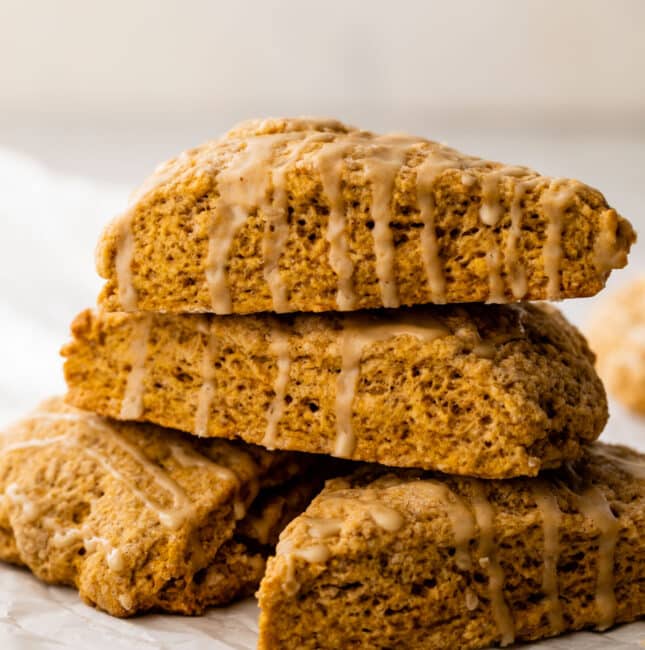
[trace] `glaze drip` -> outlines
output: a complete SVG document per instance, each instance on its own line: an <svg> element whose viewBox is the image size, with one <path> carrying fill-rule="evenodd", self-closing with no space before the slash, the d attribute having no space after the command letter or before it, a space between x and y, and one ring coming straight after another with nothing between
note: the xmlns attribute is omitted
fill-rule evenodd
<svg viewBox="0 0 645 650"><path fill-rule="evenodd" d="M465 500L444 484L434 480L426 480L418 482L423 489L439 502L440 506L444 508L450 523L455 540L455 560L458 567L463 570L469 570L472 566L470 550L470 541L476 538L477 531L475 519Z"/></svg>
<svg viewBox="0 0 645 650"><path fill-rule="evenodd" d="M152 314L144 315L136 324L130 346L131 368L128 374L125 390L122 400L119 418L125 420L135 420L141 417L143 413L143 404L145 368L148 341L152 323Z"/></svg>
<svg viewBox="0 0 645 650"><path fill-rule="evenodd" d="M565 212L575 195L575 186L565 179L554 179L542 196L542 201L547 220L546 231L546 239L543 249L543 257L544 271L547 278L547 300L558 300L560 296L560 273L562 258L562 233Z"/></svg>
<svg viewBox="0 0 645 650"><path fill-rule="evenodd" d="M356 301L352 278L353 274L353 265L349 252L349 248L346 235L345 206L342 194L342 168L345 155L351 150L353 143L349 142L336 143L332 142L323 146L317 157L316 164L319 171L324 192L329 203L328 225L325 236L329 246L329 263L336 275L338 285L336 297L336 303L339 311L348 311L353 309Z"/></svg>
<svg viewBox="0 0 645 650"><path fill-rule="evenodd" d="M617 606L614 588L615 583L614 570L614 554L620 527L618 521L612 512L609 503L601 490L597 487L591 486L584 491L578 498L578 506L581 512L594 523L599 532L597 564L597 574L595 602L598 613L598 630L605 630L612 626L615 620Z"/></svg>
<svg viewBox="0 0 645 650"><path fill-rule="evenodd" d="M232 302L226 275L226 271L231 245L236 234L252 213L264 203L269 184L268 166L272 160L277 147L285 144L294 138L294 134L277 134L250 138L245 141L245 147L239 150L231 159L228 165L217 177L219 196L216 205L215 215L211 222L208 235L209 241L205 273L210 293L212 310L217 314L228 314L232 312Z"/></svg>
<svg viewBox="0 0 645 650"><path fill-rule="evenodd" d="M562 608L559 598L559 593L557 569L560 552L560 529L562 514L558 505L557 499L547 483L538 479L533 489L534 496L542 521L544 544L542 590L545 596L548 608L548 614L552 634L559 634L565 627Z"/></svg>
<svg viewBox="0 0 645 650"><path fill-rule="evenodd" d="M376 270L383 307L396 308L400 305L394 269L394 242L390 223L392 216L392 203L394 199L394 187L396 178L400 171L410 147L417 141L409 136L390 135L378 138L376 144L370 145L364 163L366 178L371 187L372 195L372 202L370 214L374 224L372 231L376 261Z"/></svg>
<svg viewBox="0 0 645 650"><path fill-rule="evenodd" d="M341 370L337 378L336 393L336 436L333 452L333 456L351 458L355 450L356 442L352 426L352 406L360 374L361 359L366 349L374 343L405 335L411 336L427 344L450 333L445 326L425 315L422 320L403 314L395 320L388 322L373 319L366 315L357 315L346 318L340 340Z"/></svg>
<svg viewBox="0 0 645 650"><path fill-rule="evenodd" d="M269 349L276 359L276 376L274 382L274 396L268 408L265 433L261 444L271 450L275 448L278 424L284 411L285 399L291 365L288 333L284 330L279 322L275 322L272 327L270 336L271 340Z"/></svg>
<svg viewBox="0 0 645 650"><path fill-rule="evenodd" d="M489 231L486 259L489 289L488 302L505 302L509 292L516 301L528 295L528 270L521 264L522 201L527 189L540 183L549 184L541 198L547 221L543 258L548 299L559 299L563 219L580 185L567 180L542 178L526 167L502 166L463 154L437 143L400 134L376 136L368 132L324 126L327 122L293 120L294 127L281 132L273 131L270 121L232 130L227 137L234 150L220 172L214 153L196 149L161 167L132 199L134 203L115 225L116 251L115 268L120 306L127 311L135 311L138 300L133 281L132 265L135 248L133 225L137 202L144 200L166 183L201 175L213 177L217 183L214 213L207 227L208 243L204 273L213 313L228 314L234 310L227 275L231 248L239 232L250 216L260 213L263 219L262 274L270 293L274 312L285 312L291 309L289 291L280 274L279 264L290 234L287 183L288 173L302 165L318 173L329 214L324 235L329 247L328 262L336 277L336 303L339 311L354 310L358 298L354 284L354 270L343 190L346 179L343 166L350 157L353 173L361 173L372 194L369 210L358 215L371 229L375 260L375 270L382 306L396 308L400 303L395 264L395 245L392 226L397 181L404 171L415 175L418 215L423 226L418 237L431 300L436 303L446 302L446 279L437 232L436 184L445 172L457 172L468 201L477 183L481 186L480 220ZM595 266L602 273L625 263L625 253L616 246L617 224L615 212L608 210L602 215L601 231L594 245ZM510 227L501 224L507 210L510 214ZM509 188L513 189L512 199L508 200Z"/></svg>
<svg viewBox="0 0 645 650"><path fill-rule="evenodd" d="M505 577L503 570L497 558L497 545L495 539L495 511L493 506L487 498L481 482L473 481L474 492L472 503L479 532L479 563L487 572L492 614L501 637L501 646L504 647L514 643L515 633L513 617L504 596L503 590Z"/></svg>
<svg viewBox="0 0 645 650"><path fill-rule="evenodd" d="M177 529L187 520L195 515L195 509L192 501L179 484L170 477L166 471L148 458L138 446L130 442L109 423L95 415L69 412L35 412L28 418L36 422L40 421L81 423L96 431L101 431L103 435L93 441L94 447L90 446L80 430L71 428L65 435L58 435L47 438L18 441L5 445L2 449L4 454L19 450L58 444L75 447L91 458L118 481L122 483L152 512L157 516L161 524L171 529ZM164 507L155 502L113 463L101 447L105 447L109 450L110 445L118 448L137 463L143 472L149 476L161 491L170 497L171 507ZM211 467L216 470L222 480L232 480L239 483L234 474L226 468L211 462Z"/></svg>
<svg viewBox="0 0 645 650"><path fill-rule="evenodd" d="M199 391L195 418L194 431L195 435L202 437L208 436L208 428L212 403L215 395L215 385L216 373L214 365L219 345L219 338L217 335L214 321L209 325L208 319L204 319L204 329L207 334L207 341L205 350L202 357L201 368L202 383Z"/></svg>

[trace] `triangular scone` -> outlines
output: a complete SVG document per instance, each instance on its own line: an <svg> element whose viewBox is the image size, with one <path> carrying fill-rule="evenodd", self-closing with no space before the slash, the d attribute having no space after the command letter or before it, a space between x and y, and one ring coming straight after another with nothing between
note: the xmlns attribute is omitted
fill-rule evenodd
<svg viewBox="0 0 645 650"><path fill-rule="evenodd" d="M451 648L470 650L551 636L567 631L592 627L601 629L645 615L645 457L625 448L596 444L590 448L589 457L574 468L545 473L541 478L506 481L484 481L384 468L363 469L348 478L331 480L305 512L282 531L275 558L270 559L260 590L260 650L360 648L388 648L424 650Z"/></svg>
<svg viewBox="0 0 645 650"><path fill-rule="evenodd" d="M222 604L255 591L263 572L265 559L282 527L305 507L326 476L318 460L319 472L306 471L312 465L304 455L266 451L252 446L218 440L200 441L156 426L113 422L63 404L61 399L52 399L1 436L0 441L0 560L26 566L43 581L76 586L85 601L120 617L152 609L197 614L209 606Z"/></svg>
<svg viewBox="0 0 645 650"><path fill-rule="evenodd" d="M270 448L332 454L343 458L492 478L529 475L579 457L582 445L598 437L608 419L604 389L593 367L594 358L581 334L550 306L524 303L509 305L447 305L341 314L210 316L191 314L135 314L82 312L72 324L73 340L63 348L69 403L114 418L154 422L205 437L239 438Z"/></svg>
<svg viewBox="0 0 645 650"><path fill-rule="evenodd" d="M443 145L416 137L395 134L380 136L327 119L272 119L243 123L221 138L189 151L161 166L134 195L128 210L106 229L97 250L97 270L107 281L99 300L107 310L233 313L347 310L443 302L498 302L590 296L601 290L611 270L625 265L634 234L630 224L609 207L601 193L575 180L546 178L525 167L511 167L462 154Z"/></svg>

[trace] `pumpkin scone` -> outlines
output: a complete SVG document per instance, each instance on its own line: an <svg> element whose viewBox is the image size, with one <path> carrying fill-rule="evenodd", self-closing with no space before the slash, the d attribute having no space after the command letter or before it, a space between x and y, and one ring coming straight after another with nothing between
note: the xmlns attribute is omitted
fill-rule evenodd
<svg viewBox="0 0 645 650"><path fill-rule="evenodd" d="M353 459L494 478L529 475L579 457L582 445L597 438L607 421L607 405L603 387L593 368L594 358L580 333L550 306L520 303L512 305L451 305L348 314L214 316L165 314L81 313L72 325L73 340L63 348L69 403L118 419L150 421L201 436L238 438L270 448L305 451Z"/></svg>
<svg viewBox="0 0 645 650"><path fill-rule="evenodd" d="M258 594L261 609L259 649L264 650L348 648L473 649L537 639L584 628L604 629L645 615L645 457L629 449L595 443L580 464L545 473L542 478L493 481L425 474L420 471L365 467L346 479L332 479L307 510L282 532L275 557L270 559Z"/></svg>
<svg viewBox="0 0 645 650"><path fill-rule="evenodd" d="M589 341L597 356L597 369L609 392L627 407L640 414L645 416L645 277L639 277L600 301L588 329Z"/></svg>
<svg viewBox="0 0 645 650"><path fill-rule="evenodd" d="M525 167L510 166L473 157L423 138L397 134L377 135L329 119L261 119L240 124L221 138L188 151L160 166L134 195L127 210L107 227L97 248L97 269L106 282L99 300L110 311L138 311L232 313L351 310L444 302L505 302L590 296L602 289L611 270L625 265L635 233L598 191L573 179L545 177Z"/></svg>
<svg viewBox="0 0 645 650"><path fill-rule="evenodd" d="M48 401L0 437L0 560L26 566L44 582L76 586L83 600L119 617L151 609L190 614L254 593L278 534L290 519L304 509L327 475L324 464L297 453L271 452L245 444L218 440L203 441L152 425L114 422L68 406L59 398Z"/></svg>

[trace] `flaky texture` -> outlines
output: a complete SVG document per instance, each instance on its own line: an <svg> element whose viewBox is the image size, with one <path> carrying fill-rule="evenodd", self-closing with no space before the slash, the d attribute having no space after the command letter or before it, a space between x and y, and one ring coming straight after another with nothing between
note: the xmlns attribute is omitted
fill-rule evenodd
<svg viewBox="0 0 645 650"><path fill-rule="evenodd" d="M609 392L629 408L641 415L645 415L645 278L638 278L619 290L611 293L599 303L588 329L590 343L597 355L597 369Z"/></svg>
<svg viewBox="0 0 645 650"><path fill-rule="evenodd" d="M97 250L97 269L106 282L99 301L106 310L233 313L346 310L443 302L501 302L590 296L602 289L611 270L624 266L635 235L630 224L610 207L601 193L575 180L546 178L530 170L474 158L421 138L373 135L330 120L276 119L243 123L223 137L193 149L161 166L134 196L128 210L106 228Z"/></svg>
<svg viewBox="0 0 645 650"><path fill-rule="evenodd" d="M607 420L607 406L603 387L593 368L593 357L581 335L552 307L528 304L440 306L346 316L335 314L273 317L268 315L217 317L191 315L81 313L72 325L73 339L63 350L69 403L107 416L137 418L205 436L242 439L274 448L338 455L353 459L494 478L533 474L579 456L582 444L598 437ZM133 383L133 341L141 343L140 373ZM134 392L140 397L140 410L124 412L125 395ZM276 340L285 344L276 352Z"/></svg>
<svg viewBox="0 0 645 650"><path fill-rule="evenodd" d="M283 526L304 508L327 474L308 470L312 465L303 455L272 452L220 440L200 441L151 425L113 422L63 404L61 399L52 399L2 435L0 442L0 560L26 566L44 582L75 586L84 601L119 617L150 610L195 614L254 592L263 573L265 560ZM264 537L252 535L255 529L264 531Z"/></svg>
<svg viewBox="0 0 645 650"><path fill-rule="evenodd" d="M276 557L270 559L260 590L260 649L403 648L433 650L460 648L466 650L535 639L589 627L607 628L615 623L633 620L645 614L645 544L642 533L645 522L645 458L630 449L595 444L586 460L568 471L546 472L542 478L489 481L425 474L413 470L363 469L347 479L333 479L307 509L282 532Z"/></svg>

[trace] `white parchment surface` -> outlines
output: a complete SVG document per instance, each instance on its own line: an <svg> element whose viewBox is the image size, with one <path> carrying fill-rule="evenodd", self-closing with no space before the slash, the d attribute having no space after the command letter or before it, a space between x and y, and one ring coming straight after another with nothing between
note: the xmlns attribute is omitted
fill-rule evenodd
<svg viewBox="0 0 645 650"><path fill-rule="evenodd" d="M0 412L0 429L46 397L64 392L58 348L67 340L69 323L79 310L94 305L101 282L94 272L93 253L102 225L125 206L129 188L102 186L84 179L63 177L22 156L0 149ZM258 608L252 599L231 607L211 610L206 616L193 618L165 615L150 615L127 620L118 620L81 603L75 590L44 585L24 570L0 564L0 650L65 650L69 649L120 650L140 649L185 650L244 650L256 647ZM621 650L645 648L645 623L635 623L601 634L583 632L527 646L547 650ZM645 422L631 416L612 403L612 420L602 439L626 443L645 450ZM584 325L590 301L569 301L560 306L574 322ZM633 255L630 266L645 269L645 261Z"/></svg>

